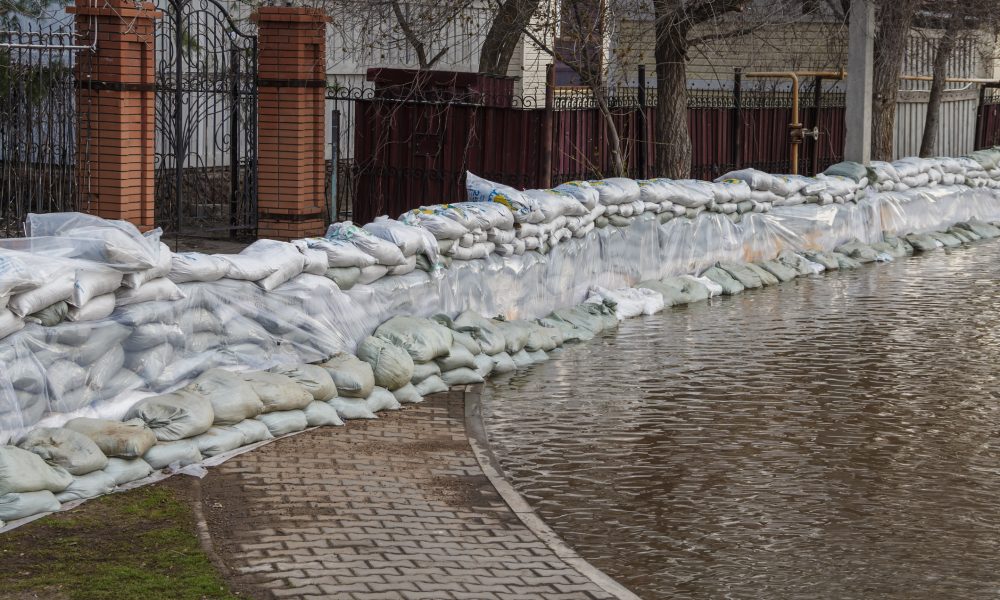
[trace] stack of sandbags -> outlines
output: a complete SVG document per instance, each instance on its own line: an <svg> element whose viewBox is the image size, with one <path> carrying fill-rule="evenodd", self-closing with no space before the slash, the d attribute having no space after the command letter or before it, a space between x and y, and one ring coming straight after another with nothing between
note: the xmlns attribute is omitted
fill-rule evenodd
<svg viewBox="0 0 1000 600"><path fill-rule="evenodd" d="M331 224L324 239L334 242L339 242L352 245L375 260L374 264L360 268L359 276L354 283L361 284L369 284L388 274L390 268L397 267L405 269L408 264L407 259L402 252L394 243L376 236L362 228L358 227L349 221ZM329 267L334 267L334 257L328 251Z"/></svg>
<svg viewBox="0 0 1000 600"><path fill-rule="evenodd" d="M588 341L600 333L617 327L619 322L614 303L606 301L601 303L591 302L586 302L575 307L557 310L546 317L538 320L539 325L558 330L562 337L563 343L579 341Z"/></svg>
<svg viewBox="0 0 1000 600"><path fill-rule="evenodd" d="M441 377L442 371L437 359L448 355L454 343L452 331L434 320L414 317L397 316L381 324L374 332L373 336L408 353L413 363L413 373L410 380L420 397L447 390L448 386Z"/></svg>
<svg viewBox="0 0 1000 600"><path fill-rule="evenodd" d="M413 226L382 216L362 228L376 237L394 244L404 256L405 262L401 265L390 267L386 275L404 275L417 269L419 264L424 271L435 272L439 269L439 248L438 243L434 236L425 229Z"/></svg>
<svg viewBox="0 0 1000 600"><path fill-rule="evenodd" d="M606 209L596 221L598 227L607 226L624 227L630 225L634 218L646 211L646 205L642 197L639 185L635 180L621 177L615 177L599 180L588 181L589 185L598 192L598 201Z"/></svg>
<svg viewBox="0 0 1000 600"><path fill-rule="evenodd" d="M400 404L409 404L421 402L423 398L412 383L414 371L414 363L412 358L406 350L374 336L369 336L360 343L357 350L357 357L371 366L375 385L389 391Z"/></svg>
<svg viewBox="0 0 1000 600"><path fill-rule="evenodd" d="M651 315L664 310L664 298L659 292L645 287L627 288L612 290L595 285L590 291L586 303L614 305L616 317L620 320L624 320L642 315Z"/></svg>
<svg viewBox="0 0 1000 600"><path fill-rule="evenodd" d="M657 280L647 280L638 284L636 288L645 288L660 293L665 306L676 306L706 300L722 291L717 288L711 288L703 281L689 275L667 277Z"/></svg>
<svg viewBox="0 0 1000 600"><path fill-rule="evenodd" d="M346 353L339 353L319 365L329 373L337 389L338 396L329 401L342 419L372 419L377 418L376 412L383 410L399 410L400 403L389 389L376 385L374 369L370 363ZM397 374L393 373L387 376L394 381ZM381 376L386 377L386 371L382 370Z"/></svg>
<svg viewBox="0 0 1000 600"><path fill-rule="evenodd" d="M451 260L473 260L485 257L495 251L505 255L524 252L523 246L516 243L514 216L505 204L475 201L422 207L403 214L399 219L403 222L426 230L434 236L441 254L446 263Z"/></svg>
<svg viewBox="0 0 1000 600"><path fill-rule="evenodd" d="M342 240L330 240L323 238L305 238L293 242L300 250L304 248L314 252L323 252L326 256L327 270L323 275L334 282L342 290L348 290L358 283L363 276L368 279L382 271L381 266L376 266L377 260L372 256L353 244Z"/></svg>
<svg viewBox="0 0 1000 600"><path fill-rule="evenodd" d="M229 279L255 282L263 291L271 291L302 273L305 267L305 257L294 244L273 240L258 240L237 254L221 254L215 256L229 265L225 277Z"/></svg>

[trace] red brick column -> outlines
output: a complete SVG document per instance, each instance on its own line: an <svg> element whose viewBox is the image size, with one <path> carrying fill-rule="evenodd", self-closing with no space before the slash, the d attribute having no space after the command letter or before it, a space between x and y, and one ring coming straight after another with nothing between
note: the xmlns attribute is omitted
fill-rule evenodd
<svg viewBox="0 0 1000 600"><path fill-rule="evenodd" d="M79 51L77 70L79 89L77 96L80 124L78 130L79 157L89 156L89 183L85 169L81 169L81 209L105 218L127 220L145 230L154 226L154 169L155 95L154 21L161 16L152 3L139 4L125 0L76 0L76 5L66 10L76 15L76 30L83 40L96 41L96 53L87 50Z"/></svg>
<svg viewBox="0 0 1000 600"><path fill-rule="evenodd" d="M261 7L254 16L258 24L259 46L259 144L258 155L259 217L258 232L261 237L289 239L322 234L326 223L324 142L325 138L325 35L327 18L321 10L301 7Z"/></svg>

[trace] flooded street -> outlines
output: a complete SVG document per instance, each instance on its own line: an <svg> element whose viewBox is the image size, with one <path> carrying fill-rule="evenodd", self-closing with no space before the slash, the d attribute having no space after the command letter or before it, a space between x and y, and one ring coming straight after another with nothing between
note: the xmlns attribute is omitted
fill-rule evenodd
<svg viewBox="0 0 1000 600"><path fill-rule="evenodd" d="M622 323L619 331L552 355L552 360L511 377L491 379L484 388L483 410L489 437L508 478L551 526L583 556L644 598L998 598L1000 594L1000 387L996 374L1000 349L1000 242L987 242L845 272L802 278L782 285L683 307Z"/></svg>

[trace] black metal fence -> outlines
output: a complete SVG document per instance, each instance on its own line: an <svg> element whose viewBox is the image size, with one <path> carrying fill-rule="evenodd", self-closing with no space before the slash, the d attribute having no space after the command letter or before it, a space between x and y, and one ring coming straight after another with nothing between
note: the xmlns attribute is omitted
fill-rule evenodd
<svg viewBox="0 0 1000 600"><path fill-rule="evenodd" d="M23 222L28 213L84 210L90 182L89 141L91 137L88 119L89 106L78 106L76 90L78 86L86 84L91 65L89 47L75 35L71 28L51 27L41 31L0 31L0 237L15 237L23 234Z"/></svg>

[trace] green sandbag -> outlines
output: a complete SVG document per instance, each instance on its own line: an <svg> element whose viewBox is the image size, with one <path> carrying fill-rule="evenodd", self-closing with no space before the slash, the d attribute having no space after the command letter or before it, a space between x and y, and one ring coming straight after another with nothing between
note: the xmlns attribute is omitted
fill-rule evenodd
<svg viewBox="0 0 1000 600"><path fill-rule="evenodd" d="M780 283L779 279L774 275L756 264L748 263L742 266L754 273L760 280L764 286L770 286Z"/></svg>
<svg viewBox="0 0 1000 600"><path fill-rule="evenodd" d="M844 254L835 251L833 254L838 261L838 269L856 269L861 267L862 263Z"/></svg>
<svg viewBox="0 0 1000 600"><path fill-rule="evenodd" d="M894 252L902 252L901 256L912 254L914 250L912 246L903 238L891 234L885 233L883 237L884 242L894 249Z"/></svg>
<svg viewBox="0 0 1000 600"><path fill-rule="evenodd" d="M956 247L961 245L962 241L958 238L952 235L942 232L930 232L929 235L936 240L940 241L945 247Z"/></svg>
<svg viewBox="0 0 1000 600"><path fill-rule="evenodd" d="M959 239L963 243L970 243L979 240L979 236L969 231L954 227L950 227L945 233Z"/></svg>
<svg viewBox="0 0 1000 600"><path fill-rule="evenodd" d="M859 163L851 161L845 161L829 166L823 173L828 176L839 176L848 178L857 183L863 178L867 176L867 168L863 165Z"/></svg>
<svg viewBox="0 0 1000 600"><path fill-rule="evenodd" d="M725 270L719 267L715 266L706 270L702 275L722 287L724 295L734 295L743 292L745 288L741 283L734 278Z"/></svg>
<svg viewBox="0 0 1000 600"><path fill-rule="evenodd" d="M755 289L763 287L763 284L759 277L751 270L746 268L744 264L727 262L717 262L716 266L726 271L746 289Z"/></svg>
<svg viewBox="0 0 1000 600"><path fill-rule="evenodd" d="M786 282L790 281L798 276L798 272L775 259L761 262L759 266L771 274L781 282Z"/></svg>
<svg viewBox="0 0 1000 600"><path fill-rule="evenodd" d="M850 257L862 263L874 262L877 258L878 252L871 247L855 239L853 239L837 247L835 251Z"/></svg>
<svg viewBox="0 0 1000 600"><path fill-rule="evenodd" d="M996 237L1000 237L1000 228L985 222L974 219L967 222L956 224L957 227L971 231L975 233L984 239L991 239Z"/></svg>
<svg viewBox="0 0 1000 600"><path fill-rule="evenodd" d="M829 252L812 251L808 251L803 254L809 260L821 264L828 270L837 270L839 267L839 262L834 254Z"/></svg>
<svg viewBox="0 0 1000 600"><path fill-rule="evenodd" d="M792 251L785 251L778 255L776 260L783 265L796 271L797 275L813 275L817 273L816 269L816 265L804 257Z"/></svg>
<svg viewBox="0 0 1000 600"><path fill-rule="evenodd" d="M661 280L650 280L639 283L636 287L648 289L658 292L663 296L665 306L675 306L697 301L708 299L710 295L709 289L702 284L692 279L680 277L668 277Z"/></svg>

